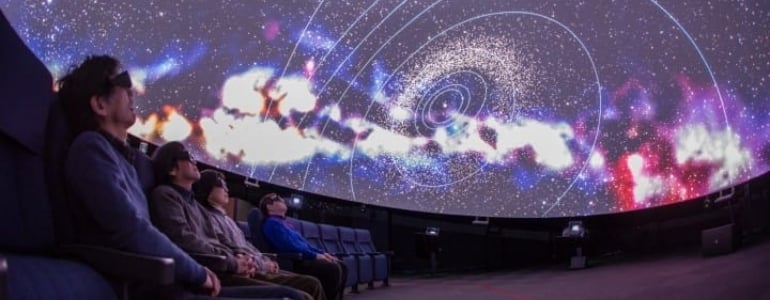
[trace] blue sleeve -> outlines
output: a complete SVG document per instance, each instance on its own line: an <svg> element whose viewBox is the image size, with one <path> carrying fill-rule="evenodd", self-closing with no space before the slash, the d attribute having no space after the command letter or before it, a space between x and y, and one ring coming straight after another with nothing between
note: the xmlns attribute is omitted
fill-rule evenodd
<svg viewBox="0 0 770 300"><path fill-rule="evenodd" d="M315 260L317 254L322 253L308 244L304 239L295 232L291 230L284 225L277 221L269 218L265 222L262 227L263 233L265 237L278 252L285 252L302 253L303 259L310 260Z"/></svg>
<svg viewBox="0 0 770 300"><path fill-rule="evenodd" d="M132 201L147 201L142 191L131 191L131 179L121 176L121 165L117 157L106 140L97 133L87 132L80 135L73 143L69 151L65 167L66 180L74 201L79 201L88 217L92 218L98 227L95 231L107 234L97 242L105 246L140 254L173 258L175 266L175 277L178 282L199 286L205 282L207 275L205 269L172 243L167 237L151 224L147 213L140 210ZM137 195L143 199L131 199Z"/></svg>

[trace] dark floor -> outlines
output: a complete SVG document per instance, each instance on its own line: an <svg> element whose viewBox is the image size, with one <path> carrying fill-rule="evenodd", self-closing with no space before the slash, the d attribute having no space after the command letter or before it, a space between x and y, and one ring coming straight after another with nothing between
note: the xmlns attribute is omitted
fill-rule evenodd
<svg viewBox="0 0 770 300"><path fill-rule="evenodd" d="M447 275L434 278L391 278L391 288L378 287L373 290L364 290L359 294L347 294L346 299L357 300L395 299L399 300L422 299L513 299L517 300L534 299L655 299L770 299L770 237L745 246L732 254L712 257L703 257L698 249L681 250L671 253L641 258L618 256L595 260L591 267L580 270L567 270L566 266L533 268L503 273L491 273L468 275Z"/></svg>

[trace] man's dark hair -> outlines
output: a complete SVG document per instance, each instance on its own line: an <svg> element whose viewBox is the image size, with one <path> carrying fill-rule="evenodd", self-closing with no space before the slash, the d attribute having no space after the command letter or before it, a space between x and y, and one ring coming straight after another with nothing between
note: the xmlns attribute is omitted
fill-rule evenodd
<svg viewBox="0 0 770 300"><path fill-rule="evenodd" d="M269 212L268 211L267 206L272 204L278 201L283 201L283 197L282 199L278 194L274 193L269 193L261 197L259 204L259 208L265 217L269 216Z"/></svg>
<svg viewBox="0 0 770 300"><path fill-rule="evenodd" d="M225 175L221 172L211 169L200 172L200 178L193 186L193 190L195 197L199 202L205 206L211 206L208 200L212 190L216 187L226 188L226 179Z"/></svg>
<svg viewBox="0 0 770 300"><path fill-rule="evenodd" d="M182 154L187 153L185 146L181 143L176 141L172 141L167 143L156 149L153 155L153 167L155 178L157 184L172 184L172 179L169 173L177 166L176 162L182 158Z"/></svg>
<svg viewBox="0 0 770 300"><path fill-rule="evenodd" d="M112 91L115 86L110 83L110 78L117 70L120 64L118 60L110 56L104 55L99 56L88 56L79 66L74 66L70 69L69 73L57 81L58 95L71 130L76 134L89 130L95 130L99 127L96 116L90 105L90 99L94 96L108 96Z"/></svg>

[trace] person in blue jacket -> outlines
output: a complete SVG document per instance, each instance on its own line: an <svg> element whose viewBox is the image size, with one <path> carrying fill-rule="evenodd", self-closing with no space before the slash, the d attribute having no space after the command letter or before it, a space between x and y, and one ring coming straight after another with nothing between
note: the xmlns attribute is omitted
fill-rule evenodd
<svg viewBox="0 0 770 300"><path fill-rule="evenodd" d="M146 197L143 191L133 164L135 158L139 153L127 144L128 130L136 120L133 101L132 83L128 72L121 70L121 65L116 58L105 56L88 56L80 65L75 67L57 82L58 95L63 107L66 119L75 137L67 153L64 169L66 186L73 216L76 240L81 243L101 246L139 254L173 258L175 268L175 278L179 286L188 291L209 296L228 296L242 298L275 297L304 298L292 290L281 287L253 287L221 289L219 281L215 274L195 261L151 224Z"/></svg>
<svg viewBox="0 0 770 300"><path fill-rule="evenodd" d="M344 294L344 286L348 271L344 264L336 257L311 245L286 221L285 216L288 209L284 199L274 193L269 193L261 198L259 205L260 210L267 217L261 227L265 238L277 252L296 253L301 253L303 260L294 266L294 270L298 273L312 275L320 280L328 299L341 299Z"/></svg>

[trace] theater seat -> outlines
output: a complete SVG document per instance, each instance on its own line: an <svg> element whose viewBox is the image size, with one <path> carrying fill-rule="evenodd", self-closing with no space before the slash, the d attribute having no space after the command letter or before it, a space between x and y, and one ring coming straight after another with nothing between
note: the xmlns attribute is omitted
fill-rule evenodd
<svg viewBox="0 0 770 300"><path fill-rule="evenodd" d="M365 229L354 229L356 242L356 245L360 252L369 254L373 258L375 271L374 272L374 281L382 281L384 286L389 286L390 264L392 252L381 252L376 249L372 240L369 230Z"/></svg>
<svg viewBox="0 0 770 300"><path fill-rule="evenodd" d="M298 222L302 230L302 234L308 243L309 244L328 253L332 254L339 258L346 267L348 271L348 276L346 279L345 286L350 287L355 291L357 291L358 275L358 266L355 258L347 255L342 252L338 245L331 240L339 237L333 237L330 239L329 248L327 248L321 235L321 225L309 221L299 220ZM336 229L332 226L332 231L336 232Z"/></svg>
<svg viewBox="0 0 770 300"><path fill-rule="evenodd" d="M368 283L372 281L372 261L369 256L357 253L353 253L346 251L342 246L339 231L336 226L325 224L320 224L319 227L321 231L321 240L326 251L338 257L348 265L348 278L345 285L352 287L354 292L358 292L358 283Z"/></svg>
<svg viewBox="0 0 770 300"><path fill-rule="evenodd" d="M358 260L358 283L366 283L371 288L373 287L374 275L375 271L374 258L370 255L361 251L356 246L355 234L354 229L340 226L336 228L339 234L340 246L345 253L351 254L356 256Z"/></svg>
<svg viewBox="0 0 770 300"><path fill-rule="evenodd" d="M237 224L240 229L244 235L245 239L248 241L252 240L251 239L251 232L249 228L248 223L243 221L237 221Z"/></svg>

